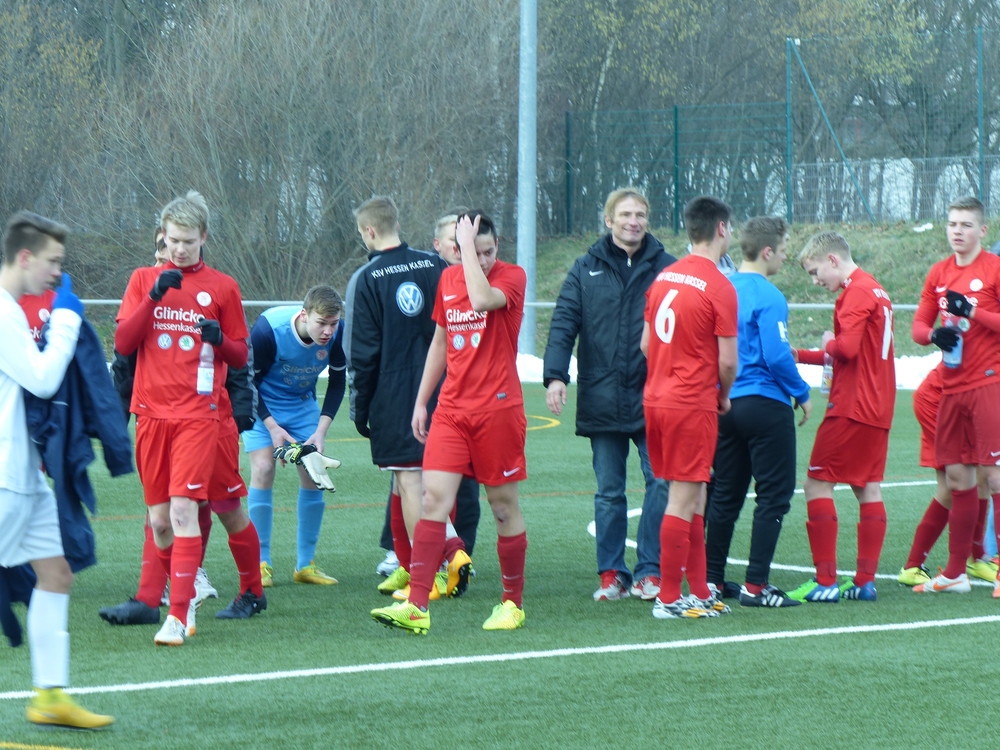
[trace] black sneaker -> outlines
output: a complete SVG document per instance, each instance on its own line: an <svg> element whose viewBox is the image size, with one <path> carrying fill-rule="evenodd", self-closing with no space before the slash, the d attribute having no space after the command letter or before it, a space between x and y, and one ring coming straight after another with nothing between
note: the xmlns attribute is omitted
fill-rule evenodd
<svg viewBox="0 0 1000 750"><path fill-rule="evenodd" d="M151 607L142 602L130 597L127 601L121 604L100 609L99 614L102 619L114 625L155 624L160 623L160 611L158 607Z"/></svg>
<svg viewBox="0 0 1000 750"><path fill-rule="evenodd" d="M791 599L785 592L770 584L764 586L759 595L755 595L750 593L745 586L741 587L739 595L739 601L742 606L747 607L766 607L777 608L797 606L801 604L799 600Z"/></svg>
<svg viewBox="0 0 1000 750"><path fill-rule="evenodd" d="M265 594L258 597L248 590L236 598L225 608L215 613L215 617L219 619L247 619L267 608L267 602Z"/></svg>
<svg viewBox="0 0 1000 750"><path fill-rule="evenodd" d="M737 583L730 581L724 581L722 588L721 594L723 598L739 598L742 587Z"/></svg>

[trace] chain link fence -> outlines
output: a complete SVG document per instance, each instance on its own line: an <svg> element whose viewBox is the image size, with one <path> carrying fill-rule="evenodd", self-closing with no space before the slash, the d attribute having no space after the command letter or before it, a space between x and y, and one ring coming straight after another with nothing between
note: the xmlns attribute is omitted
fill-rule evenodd
<svg viewBox="0 0 1000 750"><path fill-rule="evenodd" d="M784 101L711 105L678 105L666 110L575 112L566 113L565 229L569 234L602 229L603 202L609 191L627 184L642 188L651 201L651 225L681 229L680 211L687 200L699 194L719 195L732 205L737 215L778 214L802 223L939 220L954 197L969 194L980 196L990 211L1000 203L1000 31L971 30L898 39L835 39L787 40Z"/></svg>

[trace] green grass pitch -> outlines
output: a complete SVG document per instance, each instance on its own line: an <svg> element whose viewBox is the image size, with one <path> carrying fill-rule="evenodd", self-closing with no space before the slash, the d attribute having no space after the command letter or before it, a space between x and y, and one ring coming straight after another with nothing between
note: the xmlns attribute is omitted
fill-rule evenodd
<svg viewBox="0 0 1000 750"><path fill-rule="evenodd" d="M279 469L273 543L276 584L268 592L268 611L248 621L217 621L212 615L236 594L236 573L221 524L212 533L205 565L222 598L206 602L198 616L198 633L181 648L154 647L155 626L111 627L98 618L97 609L135 593L141 545L143 508L137 476L111 480L99 460L92 469L101 511L94 521L101 563L78 576L71 599L72 685L87 708L116 715L118 723L100 734L38 729L22 716L31 671L27 649L0 648L0 748L177 748L200 747L352 748L413 746L421 748L711 746L738 748L969 747L991 744L992 687L999 677L993 650L1000 621L1000 604L985 584L966 596L917 596L894 581L932 490L933 472L917 467L918 431L907 392L899 392L884 490L889 522L877 583L879 600L770 610L734 609L731 615L709 620L662 622L651 617L651 605L636 599L597 603L590 597L598 582L592 536L594 482L588 441L573 434L575 387L561 421L550 418L540 384L525 384L530 479L521 486L528 534L524 629L490 634L480 628L500 594L494 527L486 502L474 559L477 574L464 598L433 603L430 635L417 638L372 622L368 611L388 600L376 592L379 535L389 480L371 464L368 448L341 411L331 431L327 452L343 460L327 509L316 562L341 582L333 587L294 585L295 479L292 469ZM777 550L772 582L791 589L811 574L802 494L797 492ZM848 571L854 567L857 503L846 487L835 494L840 518L839 566ZM800 485L824 400L818 395L813 419L799 431ZM734 538L733 560L746 560L751 500ZM629 476L630 506L641 507L641 475L634 454ZM944 563L944 540L931 554L930 565ZM729 577L742 581L742 564L732 562Z"/></svg>

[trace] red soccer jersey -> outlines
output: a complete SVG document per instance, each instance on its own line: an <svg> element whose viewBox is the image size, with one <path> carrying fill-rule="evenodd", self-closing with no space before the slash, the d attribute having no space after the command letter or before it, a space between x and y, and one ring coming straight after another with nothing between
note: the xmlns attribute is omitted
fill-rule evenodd
<svg viewBox="0 0 1000 750"><path fill-rule="evenodd" d="M438 400L437 408L452 411L474 411L499 408L524 404L516 363L518 336L523 315L526 275L521 266L497 261L487 277L491 286L503 292L507 301L507 307L485 313L475 313L469 298L463 268L457 265L445 269L440 279L432 317L446 332L447 343L446 376Z"/></svg>
<svg viewBox="0 0 1000 750"><path fill-rule="evenodd" d="M736 337L738 328L737 296L733 285L707 257L687 255L659 273L647 291L644 317L650 329L647 359L648 371L644 394L644 405L683 409L716 411L718 404L719 366L717 337Z"/></svg>
<svg viewBox="0 0 1000 750"><path fill-rule="evenodd" d="M203 318L218 320L225 339L245 341L248 334L239 288L234 279L216 269L200 264L184 270L182 289L169 289L162 300L156 304L138 349L131 408L132 413L163 419L219 418L220 393L225 387L226 366L216 352L214 363L214 388L211 397L196 393L198 361L202 344L200 332L194 325ZM174 267L169 263L162 267L142 267L135 270L130 279L116 319L121 321L130 317L141 306L148 304L149 291L162 271Z"/></svg>
<svg viewBox="0 0 1000 750"><path fill-rule="evenodd" d="M922 322L932 327L939 314L943 324L951 318L963 333L962 364L956 368L942 368L943 393L954 393L973 389L994 381L1000 371L1000 334L972 321L959 319L947 312L946 290L961 292L980 310L1000 314L1000 258L984 250L968 266L958 267L954 254L935 264L928 273L914 320L915 324Z"/></svg>
<svg viewBox="0 0 1000 750"><path fill-rule="evenodd" d="M18 301L27 318L31 333L36 343L41 340L42 328L48 320L52 307L52 302L55 296L55 290L48 290L40 295L25 294Z"/></svg>
<svg viewBox="0 0 1000 750"><path fill-rule="evenodd" d="M835 304L834 317L835 343L826 349L834 358L833 379L825 416L843 417L872 426L887 429L891 426L895 400L895 368L893 342L893 310L889 296L873 276L858 268L848 279Z"/></svg>

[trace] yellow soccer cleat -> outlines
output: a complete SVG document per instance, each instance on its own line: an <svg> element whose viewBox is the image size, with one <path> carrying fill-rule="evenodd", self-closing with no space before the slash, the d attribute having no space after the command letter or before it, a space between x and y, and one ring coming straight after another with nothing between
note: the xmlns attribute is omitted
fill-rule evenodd
<svg viewBox="0 0 1000 750"><path fill-rule="evenodd" d="M27 720L38 725L60 726L79 729L97 729L111 725L115 721L112 716L93 713L80 706L59 688L35 689L36 695L29 703L26 709Z"/></svg>
<svg viewBox="0 0 1000 750"><path fill-rule="evenodd" d="M300 583L320 585L334 585L338 583L337 579L324 573L312 561L310 564L294 572L292 580L296 583Z"/></svg>
<svg viewBox="0 0 1000 750"><path fill-rule="evenodd" d="M395 569L386 579L379 584L377 588L380 593L390 595L397 590L405 588L409 584L410 578L409 572L401 566Z"/></svg>
<svg viewBox="0 0 1000 750"><path fill-rule="evenodd" d="M491 615L483 624L483 629L488 631L497 630L514 630L522 627L525 620L525 614L522 608L518 608L512 600L507 600L495 606Z"/></svg>
<svg viewBox="0 0 1000 750"><path fill-rule="evenodd" d="M430 616L428 611L421 610L415 605L407 601L392 604L386 607L373 609L370 614L376 621L384 625L410 631L415 634L427 635L430 625Z"/></svg>
<svg viewBox="0 0 1000 750"><path fill-rule="evenodd" d="M447 574L443 572L439 572L435 574L435 581L429 593L429 600L434 601L439 600L446 591L447 583ZM392 597L398 601L408 601L410 593L410 585L408 584L401 589L397 590L392 593Z"/></svg>
<svg viewBox="0 0 1000 750"><path fill-rule="evenodd" d="M273 587L273 569L271 565L265 562L260 562L261 582L262 587Z"/></svg>
<svg viewBox="0 0 1000 750"><path fill-rule="evenodd" d="M470 557L465 550L459 549L455 554L452 560L448 563L447 570L446 595L450 597L459 597L463 595L468 587L472 566L472 562Z"/></svg>

